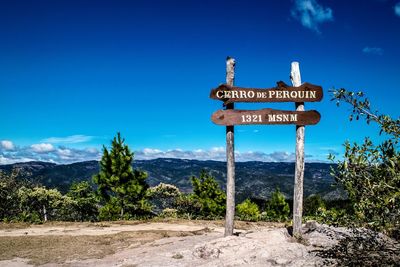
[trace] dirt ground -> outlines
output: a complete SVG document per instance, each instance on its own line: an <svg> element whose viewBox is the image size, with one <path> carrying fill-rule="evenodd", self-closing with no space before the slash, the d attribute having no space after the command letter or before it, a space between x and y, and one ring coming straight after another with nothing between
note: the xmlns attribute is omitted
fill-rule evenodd
<svg viewBox="0 0 400 267"><path fill-rule="evenodd" d="M167 220L161 221L137 222L133 221L92 223L47 223L43 225L11 224L0 224L0 266L121 266L125 267L132 266L310 266L323 265L322 259L316 256L313 250L335 244L336 240L323 233L315 232L307 234L307 238L303 243L294 241L283 224L236 222L236 235L231 237L223 237L223 221L201 221Z"/></svg>

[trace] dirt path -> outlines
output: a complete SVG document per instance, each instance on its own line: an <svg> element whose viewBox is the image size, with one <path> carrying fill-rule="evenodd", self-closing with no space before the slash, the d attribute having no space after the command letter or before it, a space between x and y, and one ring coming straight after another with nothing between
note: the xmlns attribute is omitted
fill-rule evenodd
<svg viewBox="0 0 400 267"><path fill-rule="evenodd" d="M239 236L223 237L223 227L218 223L203 221L176 221L174 222L156 222L125 224L114 223L96 224L81 224L49 225L33 226L15 229L4 227L0 231L0 266L30 266L34 265L51 266L197 266L312 266L321 263L321 259L309 252L319 246L334 242L324 235L310 236L310 244L304 245L293 241L285 228L259 224L244 224L244 229L237 231Z"/></svg>
<svg viewBox="0 0 400 267"><path fill-rule="evenodd" d="M69 224L62 226L34 225L27 228L17 229L0 229L0 237L35 236L47 236L51 235L56 236L60 235L81 236L85 235L96 236L102 235L117 234L122 232L143 231L197 231L204 229L204 225L175 224L159 222L161 223L148 222L134 225L122 225L117 223L95 224L84 225L78 224L77 225Z"/></svg>

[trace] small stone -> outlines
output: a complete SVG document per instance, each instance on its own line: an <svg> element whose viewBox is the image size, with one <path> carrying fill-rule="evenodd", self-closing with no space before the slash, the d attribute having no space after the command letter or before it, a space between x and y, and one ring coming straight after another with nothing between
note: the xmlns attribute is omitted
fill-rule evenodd
<svg viewBox="0 0 400 267"><path fill-rule="evenodd" d="M311 221L307 221L305 226L309 231L313 231L318 228L319 224L314 220L309 220Z"/></svg>

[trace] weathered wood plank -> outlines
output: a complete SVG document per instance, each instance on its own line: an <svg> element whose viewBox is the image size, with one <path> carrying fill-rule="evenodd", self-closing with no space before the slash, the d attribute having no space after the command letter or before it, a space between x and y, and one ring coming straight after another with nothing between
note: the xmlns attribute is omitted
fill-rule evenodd
<svg viewBox="0 0 400 267"><path fill-rule="evenodd" d="M226 126L226 145L227 167L227 189L226 207L225 230L224 235L229 236L233 235L234 226L235 206L235 165L234 142L234 126ZM226 63L226 83L230 86L234 86L235 68L235 59L228 57ZM233 110L235 105L231 103L225 106L227 110Z"/></svg>
<svg viewBox="0 0 400 267"><path fill-rule="evenodd" d="M291 87L282 82L278 82L277 87L261 89L255 88L247 88L231 86L226 84L221 85L210 92L210 98L223 101L226 104L237 102L317 102L322 100L323 96L323 91L321 86L305 83L298 87Z"/></svg>
<svg viewBox="0 0 400 267"><path fill-rule="evenodd" d="M296 126L296 145L295 152L296 158L295 167L293 207L293 236L299 239L302 235L302 222L303 200L303 184L304 176L305 160L304 156L305 154L304 150L305 136L305 126ZM299 62L292 62L291 67L291 75L290 75L293 86L297 87L301 85L301 78L299 66ZM296 111L304 112L304 103L296 103Z"/></svg>
<svg viewBox="0 0 400 267"><path fill-rule="evenodd" d="M213 113L211 118L214 123L220 125L280 125L284 124L307 125L312 125L317 124L320 120L320 113L314 110L306 111L290 111L270 109L262 109L260 110L219 110Z"/></svg>

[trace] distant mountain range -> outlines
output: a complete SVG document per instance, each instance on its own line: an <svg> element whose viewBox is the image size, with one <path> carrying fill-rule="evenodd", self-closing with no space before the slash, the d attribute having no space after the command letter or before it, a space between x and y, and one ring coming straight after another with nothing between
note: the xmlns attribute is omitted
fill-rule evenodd
<svg viewBox="0 0 400 267"><path fill-rule="evenodd" d="M238 201L250 197L262 198L267 199L276 188L280 188L287 198L291 198L293 193L294 173L294 163L255 162L236 162L236 194ZM205 170L213 175L224 190L225 189L226 177L226 163L217 161L206 161L179 159L160 158L151 160L136 160L132 166L147 172L149 176L147 180L150 186L155 186L161 182L176 185L182 192L191 192L191 186L190 177L199 175L201 170ZM13 169L19 169L22 176L33 182L39 183L49 188L56 188L65 193L73 182L90 181L93 175L99 172L99 162L95 161L87 161L71 164L61 165L45 162L33 162L19 163L8 165L0 165L0 170L9 172ZM333 199L340 198L344 196L342 191L332 187L334 180L329 173L331 164L321 163L306 163L305 167L304 184L304 194L307 196L313 194L319 194L328 199Z"/></svg>

